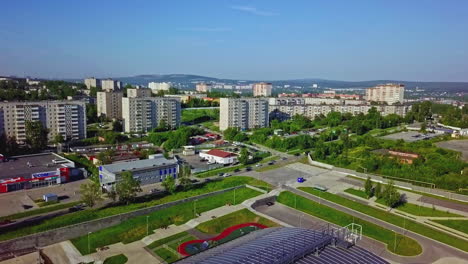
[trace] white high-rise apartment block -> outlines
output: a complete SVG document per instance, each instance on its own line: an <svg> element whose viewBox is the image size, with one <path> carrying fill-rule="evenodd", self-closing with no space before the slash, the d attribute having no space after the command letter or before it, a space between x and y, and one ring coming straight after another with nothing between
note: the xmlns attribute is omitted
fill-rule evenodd
<svg viewBox="0 0 468 264"><path fill-rule="evenodd" d="M15 137L19 143L26 141L26 123L29 121L38 121L42 123L43 127L47 128L49 132L48 138L51 142L57 134L61 134L65 140L73 140L86 138L86 103L83 101L33 101L29 102L0 102L0 134L4 133L9 137Z"/></svg>
<svg viewBox="0 0 468 264"><path fill-rule="evenodd" d="M113 119L122 119L122 104L123 92L106 91L97 92L97 115L99 116L104 115L108 118Z"/></svg>
<svg viewBox="0 0 468 264"><path fill-rule="evenodd" d="M270 83L262 82L260 83L255 83L253 86L253 96L255 97L260 96L267 97L271 96L272 92L272 84Z"/></svg>
<svg viewBox="0 0 468 264"><path fill-rule="evenodd" d="M228 128L233 127L239 128L242 130L246 130L256 128L268 127L269 123L268 99L250 98L220 98L220 130L224 131Z"/></svg>
<svg viewBox="0 0 468 264"><path fill-rule="evenodd" d="M196 86L196 91L202 93L206 93L211 91L212 89L212 84L208 83L197 83Z"/></svg>
<svg viewBox="0 0 468 264"><path fill-rule="evenodd" d="M168 91L171 86L171 83L164 82L160 83L155 82L152 82L148 83L148 88L150 88L151 89L153 93L158 93L160 91Z"/></svg>
<svg viewBox="0 0 468 264"><path fill-rule="evenodd" d="M101 87L101 80L99 79L97 79L93 77L89 78L87 78L84 80L84 84L85 84L88 90L92 88L90 87Z"/></svg>
<svg viewBox="0 0 468 264"><path fill-rule="evenodd" d="M377 85L376 87L366 89L366 100L368 101L381 102L385 102L389 104L400 103L404 103L404 94L405 86L402 84L392 84L390 83L388 84Z"/></svg>
<svg viewBox="0 0 468 264"><path fill-rule="evenodd" d="M103 79L105 80L101 80L101 82L102 90L107 91L111 91L118 90L122 89L122 82L110 79Z"/></svg>
<svg viewBox="0 0 468 264"><path fill-rule="evenodd" d="M163 120L168 127L175 128L180 125L181 115L181 104L179 98L148 97L140 97L136 98L122 98L122 115L124 122L124 131L127 132L142 132L140 131L148 132L160 125Z"/></svg>
<svg viewBox="0 0 468 264"><path fill-rule="evenodd" d="M127 97L131 98L140 97L151 97L152 93L152 91L151 89L143 88L138 88L134 89L127 89Z"/></svg>

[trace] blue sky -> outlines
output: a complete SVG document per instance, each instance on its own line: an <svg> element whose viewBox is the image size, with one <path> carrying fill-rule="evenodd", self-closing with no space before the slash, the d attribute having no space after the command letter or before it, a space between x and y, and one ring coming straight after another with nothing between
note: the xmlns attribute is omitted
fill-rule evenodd
<svg viewBox="0 0 468 264"><path fill-rule="evenodd" d="M146 74L186 73L225 78L268 80L299 78L320 78L342 80L363 80L386 79L432 81L468 81L468 0L378 0L330 1L296 0L287 1L271 0L257 1L235 0L139 0L129 1L109 0L79 1L53 0L5 1L1 4L0 27L0 75L26 75L49 78L80 78L88 76L113 77Z"/></svg>

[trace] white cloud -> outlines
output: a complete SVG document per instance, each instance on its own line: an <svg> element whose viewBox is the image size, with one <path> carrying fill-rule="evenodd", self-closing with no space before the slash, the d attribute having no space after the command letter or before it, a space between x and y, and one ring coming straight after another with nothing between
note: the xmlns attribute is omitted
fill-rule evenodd
<svg viewBox="0 0 468 264"><path fill-rule="evenodd" d="M255 7L249 6L231 6L230 8L234 10L236 10L248 13L259 16L275 16L279 14L272 12L263 10L259 10Z"/></svg>

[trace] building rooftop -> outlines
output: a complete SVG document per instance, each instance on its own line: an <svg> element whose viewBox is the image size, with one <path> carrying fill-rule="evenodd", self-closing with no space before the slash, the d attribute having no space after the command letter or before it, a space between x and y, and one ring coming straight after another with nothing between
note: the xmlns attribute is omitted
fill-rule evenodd
<svg viewBox="0 0 468 264"><path fill-rule="evenodd" d="M223 158L231 157L232 156L236 156L236 154L217 149L212 149L205 153L214 156L220 157Z"/></svg>
<svg viewBox="0 0 468 264"><path fill-rule="evenodd" d="M174 158L175 159L167 159L161 155L156 155L152 158L143 160L124 162L100 166L100 170L104 169L112 173L119 173L125 171L130 171L143 169L166 165L172 165L177 164L178 161Z"/></svg>
<svg viewBox="0 0 468 264"><path fill-rule="evenodd" d="M242 263L263 264L304 263L302 264L317 263L331 264L334 263L365 263L386 264L388 262L370 252L357 246L353 246L347 249L325 245L331 240L330 236L320 231L301 228L290 228L281 227L277 228L268 228L252 232L242 237L181 260L176 263L181 264L197 263L210 264L227 264ZM312 253L318 248L321 248L318 255Z"/></svg>
<svg viewBox="0 0 468 264"><path fill-rule="evenodd" d="M0 162L0 179L6 179L19 177L23 177L27 179L32 178L31 174L45 172L54 171L58 168L70 167L74 167L74 163L54 153L43 153L39 154L8 157L8 162Z"/></svg>

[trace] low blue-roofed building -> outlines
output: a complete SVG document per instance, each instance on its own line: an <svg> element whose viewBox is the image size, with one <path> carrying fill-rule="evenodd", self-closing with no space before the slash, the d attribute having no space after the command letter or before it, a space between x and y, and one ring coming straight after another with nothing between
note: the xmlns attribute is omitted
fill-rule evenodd
<svg viewBox="0 0 468 264"><path fill-rule="evenodd" d="M162 154L157 154L155 155L151 155L149 159L117 163L99 166L99 178L101 186L107 190L111 190L112 186L118 182L122 173L128 171L132 172L134 178L140 181L140 184L143 185L161 182L167 177L177 178L179 167L177 158L169 159L164 158Z"/></svg>

